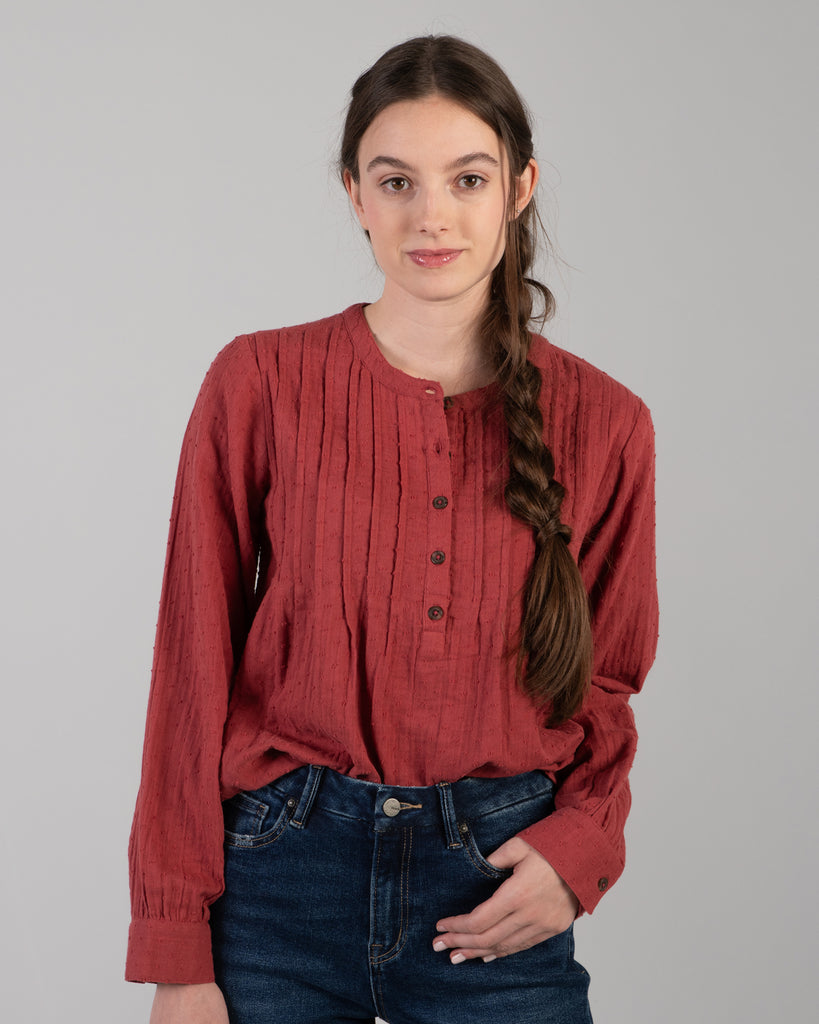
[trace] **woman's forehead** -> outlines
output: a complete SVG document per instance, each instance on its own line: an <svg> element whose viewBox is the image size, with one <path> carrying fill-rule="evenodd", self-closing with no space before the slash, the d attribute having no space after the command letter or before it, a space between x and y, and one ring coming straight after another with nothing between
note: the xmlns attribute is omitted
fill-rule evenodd
<svg viewBox="0 0 819 1024"><path fill-rule="evenodd" d="M443 170L454 169L470 162L464 158L471 156L475 161L481 160L489 166L502 166L504 155L501 140L489 125L470 110L452 100L437 95L421 99L399 101L388 106L377 115L364 133L359 148L360 167L365 171L376 165L388 162L399 169L412 170L420 159Z"/></svg>

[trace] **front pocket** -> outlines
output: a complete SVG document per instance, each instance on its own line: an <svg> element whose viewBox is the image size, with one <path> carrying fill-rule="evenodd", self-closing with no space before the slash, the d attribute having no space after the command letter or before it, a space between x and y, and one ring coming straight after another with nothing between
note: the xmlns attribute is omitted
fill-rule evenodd
<svg viewBox="0 0 819 1024"><path fill-rule="evenodd" d="M225 827L225 844L232 847L247 848L261 847L276 841L285 829L296 808L296 800L279 793L270 787L251 793L241 792L223 803ZM263 794L265 799L258 799Z"/></svg>
<svg viewBox="0 0 819 1024"><path fill-rule="evenodd" d="M497 880L507 879L512 873L512 869L498 869L485 859L511 838L531 825L552 813L554 809L554 788L548 777L538 778L538 791L496 810L489 810L471 815L467 810L462 817L458 814L457 801L455 807L459 836L465 852L473 866L484 876Z"/></svg>
<svg viewBox="0 0 819 1024"><path fill-rule="evenodd" d="M497 880L503 880L512 875L512 869L501 869L490 864L479 848L478 843L472 829L466 822L460 822L458 826L459 836L463 845L463 849L475 868L484 876Z"/></svg>

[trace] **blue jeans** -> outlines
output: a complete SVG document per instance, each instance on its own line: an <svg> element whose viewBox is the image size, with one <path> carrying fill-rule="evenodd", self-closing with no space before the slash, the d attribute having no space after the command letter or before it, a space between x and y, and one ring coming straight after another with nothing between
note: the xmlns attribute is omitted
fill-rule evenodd
<svg viewBox="0 0 819 1024"><path fill-rule="evenodd" d="M427 787L399 787L359 781L316 766L299 769L252 793L241 793L225 803L225 893L211 908L216 978L226 997L231 1024L348 1024L380 1018L398 1024L591 1024L587 973L575 960L572 928L530 949L486 963L479 959L452 966L446 953L432 951L437 919L470 911L490 895L511 872L493 867L484 858L514 834L553 811L553 784L541 771L503 779L469 779Z"/></svg>

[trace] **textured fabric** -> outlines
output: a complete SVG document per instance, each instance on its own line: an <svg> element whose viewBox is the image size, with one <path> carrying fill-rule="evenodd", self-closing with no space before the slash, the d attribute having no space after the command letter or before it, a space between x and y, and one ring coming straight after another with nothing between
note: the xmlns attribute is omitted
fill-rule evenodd
<svg viewBox="0 0 819 1024"><path fill-rule="evenodd" d="M623 829L630 801L627 779L637 740L628 698L640 688L656 651L657 617L654 551L653 433L648 410L629 390L583 361L536 336L530 356L543 372L544 437L555 457L557 478L567 489L562 518L574 528L571 550L579 562L592 604L595 664L592 690L580 713L552 730L514 682L514 662L506 653L520 623L521 589L535 549L530 529L511 516L503 500L507 436L495 384L445 400L439 383L411 378L384 360L359 305L317 323L238 337L219 354L205 379L185 436L173 508L156 643L141 784L131 838L132 923L127 974L132 980L193 982L213 979L207 948L209 905L223 892L222 799L257 788L306 763L322 764L356 779L408 786L543 770L559 783L555 813L520 833L559 871L589 912L624 869Z"/></svg>
<svg viewBox="0 0 819 1024"><path fill-rule="evenodd" d="M447 953L432 949L438 918L466 912L490 897L512 872L493 867L484 856L529 824L553 811L553 784L541 771L501 779L468 779L431 787L400 788L352 779L323 768L301 768L258 790L237 795L225 804L225 894L213 904L211 919L216 979L225 997L232 1024L362 1024L378 1017L393 1024L592 1024L588 1000L589 975L575 959L572 927L526 951L485 964L480 958L453 966Z"/></svg>

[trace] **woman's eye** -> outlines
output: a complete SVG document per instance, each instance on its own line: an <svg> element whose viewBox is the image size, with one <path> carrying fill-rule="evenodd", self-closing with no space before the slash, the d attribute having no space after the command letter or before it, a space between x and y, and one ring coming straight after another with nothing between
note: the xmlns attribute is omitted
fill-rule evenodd
<svg viewBox="0 0 819 1024"><path fill-rule="evenodd" d="M393 177L382 183L382 187L385 187L388 191L397 192L405 191L409 186L409 182L404 177Z"/></svg>
<svg viewBox="0 0 819 1024"><path fill-rule="evenodd" d="M460 180L461 184L465 186L467 190L474 190L484 183L484 179L480 176L476 174L469 174L461 177Z"/></svg>

